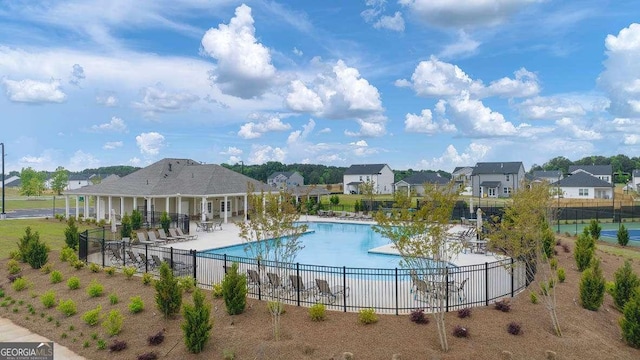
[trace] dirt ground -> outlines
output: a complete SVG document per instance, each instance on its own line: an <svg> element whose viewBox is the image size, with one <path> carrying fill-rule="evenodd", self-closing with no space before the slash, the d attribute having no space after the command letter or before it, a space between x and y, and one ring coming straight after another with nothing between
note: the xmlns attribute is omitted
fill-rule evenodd
<svg viewBox="0 0 640 360"><path fill-rule="evenodd" d="M618 321L621 315L614 307L610 296L606 294L603 306L596 312L585 310L579 305L578 292L579 273L576 269L572 253L565 253L557 246L559 265L567 270L566 282L557 285L558 313L564 337L556 337L551 330L549 315L542 304L531 304L528 290L511 300L511 311L504 314L493 307L473 308L471 318L459 319L456 312L447 314L446 322L449 334L450 352L444 353L440 350L435 323L420 325L411 322L408 315L379 315L377 324L361 325L354 313L328 312L326 321L311 322L307 308L288 306L282 318L283 340L273 341L271 317L264 302L249 299L247 309L242 315L227 316L222 299L213 299L207 290L207 297L212 303L213 331L203 353L194 356L186 351L180 326L182 317L166 321L156 310L153 287L143 285L140 276L127 281L123 274L92 273L88 268L76 270L59 261L58 252L50 253L55 269L63 273L64 281L58 284L50 284L49 277L23 264L23 276L33 283L33 289L15 292L7 279L6 258L0 261L1 284L6 295L16 300L14 304L0 308L0 315L68 347L89 359L134 359L140 354L153 351L162 359L226 359L222 353L235 355L234 359L341 359L344 352L351 352L355 359L369 360L390 359L398 353L401 359L502 359L505 351L512 353L512 359L547 359L546 351L554 351L557 359L640 359L640 350L631 348L622 342ZM81 314L101 304L104 313L112 309L119 309L125 316L123 330L116 338L127 342L127 349L114 353L97 349L98 339L104 339L109 345L112 341L101 326L90 327L81 320ZM45 309L38 296L52 288L60 299L76 299L79 313L67 318L54 308ZM623 262L623 258L598 251L606 279L612 281L614 272ZM105 286L105 295L90 299L85 290L93 278ZM139 294L145 303L145 310L135 315L128 312L129 298ZM163 329L167 337L160 346L147 345L147 337ZM520 323L524 334L518 336L510 335L505 328L512 321ZM468 328L470 337L458 338L451 335L456 324ZM66 280L71 276L79 276L81 284L80 290L68 290ZM115 293L121 302L110 306L108 295ZM573 238L560 238L572 248ZM184 302L191 302L191 294L184 294ZM640 263L633 264L636 273L640 273ZM28 305L33 305L35 315L29 313Z"/></svg>

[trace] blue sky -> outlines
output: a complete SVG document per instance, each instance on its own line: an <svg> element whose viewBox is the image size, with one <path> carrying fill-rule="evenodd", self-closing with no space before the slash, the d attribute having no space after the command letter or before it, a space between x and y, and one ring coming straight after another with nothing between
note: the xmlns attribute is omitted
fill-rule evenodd
<svg viewBox="0 0 640 360"><path fill-rule="evenodd" d="M524 161L526 169L560 155L575 160L588 155L638 155L640 144L640 28L637 1L473 0L324 0L320 1L138 0L4 1L0 1L0 142L5 142L7 171L29 166L39 170L52 170L61 165L70 170L113 165L145 165L165 157L184 157L208 163L236 163L255 164L271 161L348 166L355 163L388 163L392 168L446 170L480 161Z"/></svg>

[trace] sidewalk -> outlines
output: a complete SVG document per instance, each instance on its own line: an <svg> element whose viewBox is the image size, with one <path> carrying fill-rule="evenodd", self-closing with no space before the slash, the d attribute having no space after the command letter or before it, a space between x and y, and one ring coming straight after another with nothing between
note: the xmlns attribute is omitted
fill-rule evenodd
<svg viewBox="0 0 640 360"><path fill-rule="evenodd" d="M27 329L15 324L8 319L0 317L0 342L47 342L51 340L34 333ZM85 360L85 358L74 353L67 348L55 342L54 347L54 359L56 360L60 359L71 360Z"/></svg>

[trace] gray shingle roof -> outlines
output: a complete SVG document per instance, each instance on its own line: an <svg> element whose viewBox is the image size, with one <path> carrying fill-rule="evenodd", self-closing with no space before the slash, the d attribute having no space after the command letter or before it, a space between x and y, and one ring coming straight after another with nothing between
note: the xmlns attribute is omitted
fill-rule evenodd
<svg viewBox="0 0 640 360"><path fill-rule="evenodd" d="M611 165L571 165L568 170L570 174L577 170L581 169L593 175L607 175L611 176L613 172Z"/></svg>
<svg viewBox="0 0 640 360"><path fill-rule="evenodd" d="M473 169L473 166L457 166L459 167L455 167L452 173L453 174L459 171L469 168L469 169Z"/></svg>
<svg viewBox="0 0 640 360"><path fill-rule="evenodd" d="M609 183L594 176L588 174L584 172L578 172L570 176L564 178L549 185L551 187L557 186L564 187L577 187L610 188L614 186Z"/></svg>
<svg viewBox="0 0 640 360"><path fill-rule="evenodd" d="M247 183L253 183L256 191L264 190L269 191L268 185L218 165L212 164L202 164L189 159L166 158L121 178L103 182L75 190L65 191L66 194L108 195L117 196L164 196L180 194L186 196L192 195L197 196L247 193Z"/></svg>
<svg viewBox="0 0 640 360"><path fill-rule="evenodd" d="M269 176L267 180L270 180L280 175L282 175L286 177L287 178L291 177L295 172L293 171L288 171L284 172L275 172Z"/></svg>
<svg viewBox="0 0 640 360"><path fill-rule="evenodd" d="M472 175L493 174L516 174L519 172L519 168L523 166L523 162L480 162L476 164L473 170Z"/></svg>
<svg viewBox="0 0 640 360"><path fill-rule="evenodd" d="M410 185L422 185L425 183L437 184L442 185L449 183L449 179L440 176L436 173L419 172L411 175L396 183L397 184L403 181Z"/></svg>
<svg viewBox="0 0 640 360"><path fill-rule="evenodd" d="M352 165L347 169L345 170L344 175L367 175L378 174L387 164L355 164L357 165Z"/></svg>
<svg viewBox="0 0 640 360"><path fill-rule="evenodd" d="M561 177L562 173L560 170L553 170L549 171L534 171L533 173L533 177L536 178L552 178L557 179Z"/></svg>

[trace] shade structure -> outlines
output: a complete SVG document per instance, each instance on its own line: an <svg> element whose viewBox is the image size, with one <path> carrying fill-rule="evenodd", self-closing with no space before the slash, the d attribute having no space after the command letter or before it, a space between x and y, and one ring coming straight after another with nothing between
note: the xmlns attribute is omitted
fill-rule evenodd
<svg viewBox="0 0 640 360"><path fill-rule="evenodd" d="M479 235L479 237L482 233L482 221L483 223L482 215L482 211L480 207L477 210L477 223L476 221L477 227L477 232Z"/></svg>

